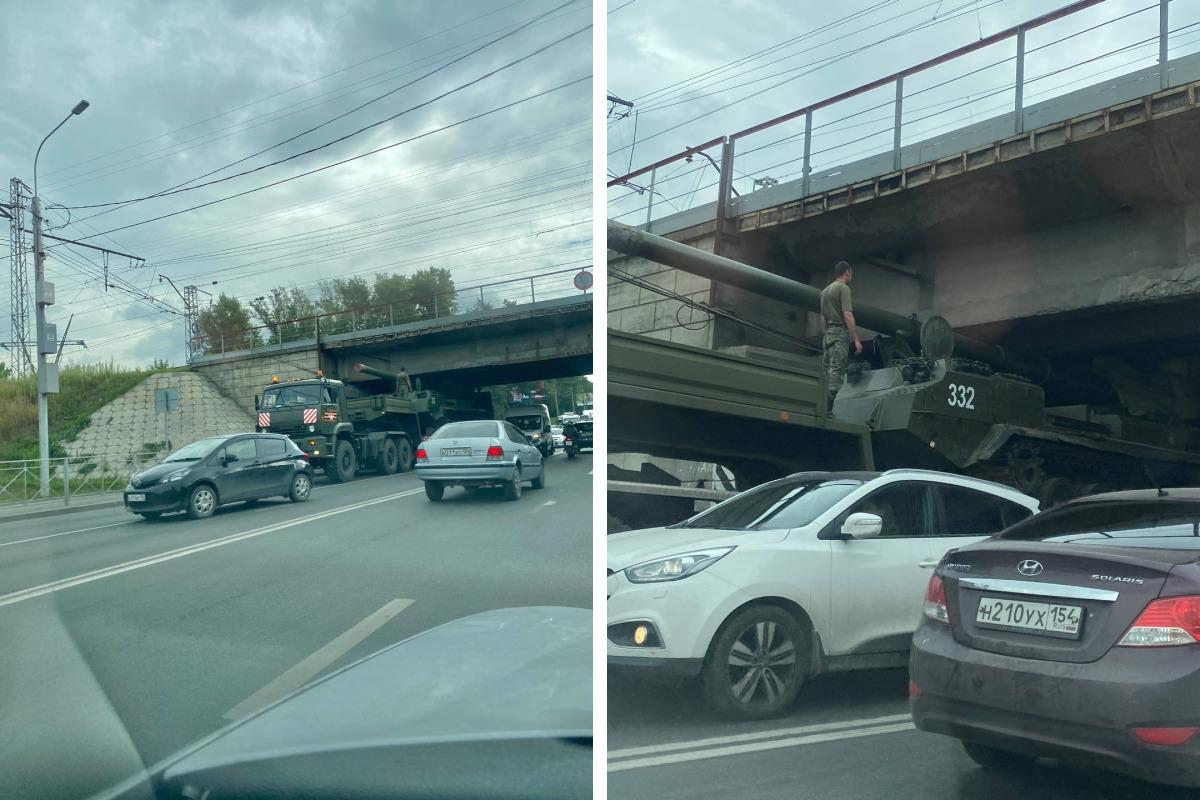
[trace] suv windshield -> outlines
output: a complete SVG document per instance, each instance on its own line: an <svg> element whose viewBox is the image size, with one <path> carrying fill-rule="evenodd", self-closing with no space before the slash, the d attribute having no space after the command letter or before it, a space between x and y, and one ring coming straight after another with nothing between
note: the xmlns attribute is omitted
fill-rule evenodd
<svg viewBox="0 0 1200 800"><path fill-rule="evenodd" d="M768 483L745 492L672 527L681 528L709 528L729 530L762 530L800 527L810 524L822 513L863 483L856 480L839 480L831 481L815 480L799 481L784 480Z"/></svg>
<svg viewBox="0 0 1200 800"><path fill-rule="evenodd" d="M1030 518L998 534L997 538L1010 540L1097 544L1113 546L1183 549L1200 549L1200 503L1152 502L1121 502L1088 504L1053 510Z"/></svg>
<svg viewBox="0 0 1200 800"><path fill-rule="evenodd" d="M163 462L196 461L205 457L226 441L226 437L213 437L195 441L181 448L168 456Z"/></svg>
<svg viewBox="0 0 1200 800"><path fill-rule="evenodd" d="M260 409L278 408L297 405L309 405L332 402L328 388L313 384L302 384L300 385L285 385L268 388L261 397Z"/></svg>
<svg viewBox="0 0 1200 800"><path fill-rule="evenodd" d="M460 422L447 424L438 429L429 439L433 440L451 438L495 438L498 434L498 424L493 421L473 421L471 422Z"/></svg>
<svg viewBox="0 0 1200 800"><path fill-rule="evenodd" d="M542 428L543 419L540 415L534 414L529 415L505 417L507 421L524 431L540 431Z"/></svg>

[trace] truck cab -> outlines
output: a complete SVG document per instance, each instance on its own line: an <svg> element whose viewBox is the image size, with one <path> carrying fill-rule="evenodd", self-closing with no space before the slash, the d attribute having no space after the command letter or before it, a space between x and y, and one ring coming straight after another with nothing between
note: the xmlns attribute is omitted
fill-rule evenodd
<svg viewBox="0 0 1200 800"><path fill-rule="evenodd" d="M421 432L432 424L436 404L429 392L417 392L404 387L395 387L392 393L371 394L323 376L312 379L280 381L276 377L257 401L256 431L284 434L296 443L314 467L319 467L335 482L351 481L360 469L373 469L386 475L411 469L416 442L420 441Z"/></svg>

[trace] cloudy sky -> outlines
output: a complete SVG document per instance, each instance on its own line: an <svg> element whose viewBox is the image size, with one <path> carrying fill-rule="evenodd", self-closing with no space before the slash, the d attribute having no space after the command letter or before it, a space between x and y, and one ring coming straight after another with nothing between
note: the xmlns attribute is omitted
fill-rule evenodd
<svg viewBox="0 0 1200 800"><path fill-rule="evenodd" d="M607 91L633 103L637 122L623 107L613 106L608 120L608 169L613 177L706 141L734 132L864 84L1068 4L1068 0L847 0L840 2L757 0L639 0L622 9L626 0L610 0ZM1158 5L1157 0L1110 0L1027 33L1025 101L1028 105L1148 66L1157 59ZM998 115L1013 107L1015 39L905 79L904 144ZM814 114L813 171L826 170L892 148L894 86L887 86ZM755 178L794 180L801 177L803 120L739 140L734 185L742 194L753 191ZM714 200L718 169L698 159L665 166L657 176L654 217ZM1175 0L1170 4L1170 57L1200 52L1200 3ZM638 225L645 220L646 197L621 186L608 190L610 216ZM645 189L649 176L635 182Z"/></svg>
<svg viewBox="0 0 1200 800"><path fill-rule="evenodd" d="M122 288L103 291L101 254L69 247L51 247L46 269L59 298L49 317L62 329L74 313L70 336L88 341L71 359L143 365L158 357L181 364L184 349L182 319L161 309L183 305L161 275L248 300L278 285L312 288L323 278L437 266L450 269L459 287L590 264L590 110L591 4L586 0L413 0L263 1L71 0L8 5L0 35L0 171L6 203L10 176L33 184L32 158L39 142L82 97L92 106L66 124L42 150L38 178L54 233L145 257L145 267L113 255L107 266ZM8 338L8 235L0 235L0 256L6 287L0 300L0 335ZM321 150L244 175L238 174L322 145L393 116L387 121ZM213 185L124 205L83 208L213 181ZM302 173L415 137L421 138L301 178ZM540 280L539 292L565 292L571 275ZM291 177L280 185L225 199Z"/></svg>

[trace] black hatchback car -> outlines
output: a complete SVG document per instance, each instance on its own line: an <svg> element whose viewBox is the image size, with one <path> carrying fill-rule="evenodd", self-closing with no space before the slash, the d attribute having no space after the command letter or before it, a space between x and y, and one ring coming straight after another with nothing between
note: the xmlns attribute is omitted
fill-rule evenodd
<svg viewBox="0 0 1200 800"><path fill-rule="evenodd" d="M269 434L235 434L198 440L171 454L159 464L133 475L124 492L124 503L127 510L149 519L156 518L164 513L183 510L194 520L211 516L219 505L282 495L297 503L309 499L313 483L313 469L295 443L285 436Z"/></svg>
<svg viewBox="0 0 1200 800"><path fill-rule="evenodd" d="M563 427L564 450L569 458L573 458L584 449L593 450L593 421L589 419L581 419L570 423Z"/></svg>
<svg viewBox="0 0 1200 800"><path fill-rule="evenodd" d="M1171 489L1112 493L1079 499L1031 517L984 541L947 553L932 576L910 656L910 704L917 728L960 738L970 758L988 768L1022 768L1041 756L1124 772L1148 780L1200 787L1200 489Z"/></svg>

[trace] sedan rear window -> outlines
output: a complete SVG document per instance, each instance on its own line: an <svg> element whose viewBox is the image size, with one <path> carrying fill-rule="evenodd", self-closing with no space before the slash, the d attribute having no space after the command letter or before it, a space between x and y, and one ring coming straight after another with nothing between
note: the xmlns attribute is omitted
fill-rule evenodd
<svg viewBox="0 0 1200 800"><path fill-rule="evenodd" d="M736 530L760 530L802 527L811 523L822 513L862 484L855 480L821 481L807 481L801 482L784 480L764 484L723 502L688 520L673 527Z"/></svg>
<svg viewBox="0 0 1200 800"><path fill-rule="evenodd" d="M1054 509L1032 517L998 534L997 538L1010 540L1097 544L1128 547L1184 549L1200 549L1200 503L1160 502L1135 502L1091 503Z"/></svg>
<svg viewBox="0 0 1200 800"><path fill-rule="evenodd" d="M498 423L491 421L471 421L450 423L439 428L429 439L433 440L451 438L496 438L499 434L499 428Z"/></svg>

